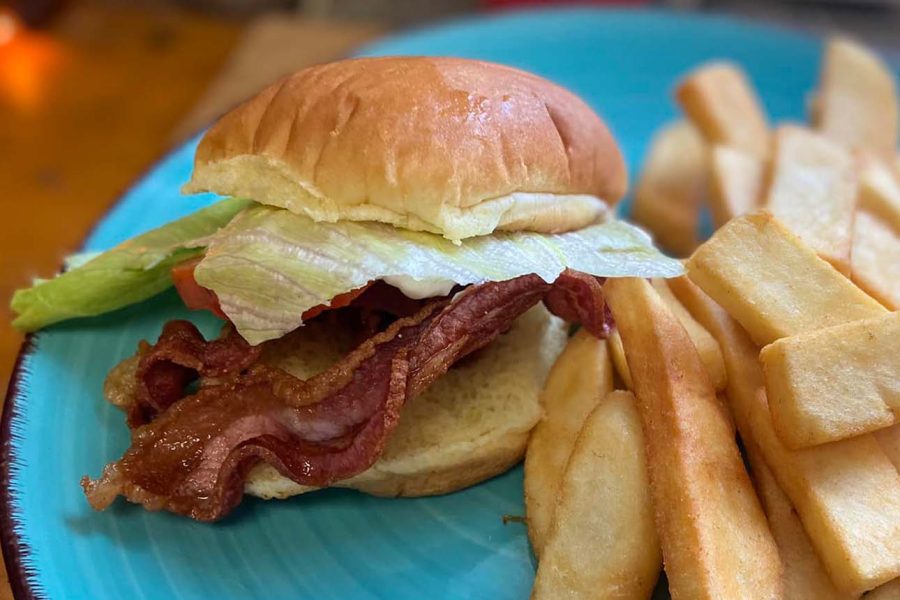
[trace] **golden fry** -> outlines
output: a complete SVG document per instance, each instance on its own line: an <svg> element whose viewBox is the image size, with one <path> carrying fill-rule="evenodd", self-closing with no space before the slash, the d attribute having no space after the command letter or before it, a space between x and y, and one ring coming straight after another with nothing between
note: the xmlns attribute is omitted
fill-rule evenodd
<svg viewBox="0 0 900 600"><path fill-rule="evenodd" d="M894 73L878 56L863 46L844 38L836 38L829 41L825 53L821 75L818 106L816 117L818 128L830 137L849 146L869 149L886 159L892 159L896 151L898 139L898 99Z"/></svg>
<svg viewBox="0 0 900 600"><path fill-rule="evenodd" d="M703 66L688 75L679 85L676 91L676 99L685 113L710 144L720 144L730 146L764 160L770 153L770 138L767 120L757 96L743 70L736 65L724 62L715 62Z"/></svg>
<svg viewBox="0 0 900 600"><path fill-rule="evenodd" d="M757 489L782 559L784 570L785 600L851 600L857 598L858 594L840 591L833 583L812 545L794 508L755 447L745 444ZM900 579L895 579L863 595L865 600L900 600Z"/></svg>
<svg viewBox="0 0 900 600"><path fill-rule="evenodd" d="M874 435L882 449L894 465L897 470L900 471L900 423L893 426L876 431Z"/></svg>
<svg viewBox="0 0 900 600"><path fill-rule="evenodd" d="M862 155L859 159L859 180L860 184L859 195L859 208L876 216L892 227L896 232L900 233L900 171L893 172L888 165L869 155Z"/></svg>
<svg viewBox="0 0 900 600"><path fill-rule="evenodd" d="M732 429L722 411L703 364L687 333L646 280L632 279L609 279L603 288L623 341L644 426L653 502L672 597L693 598L740 598L752 590L754 598L780 598L782 589L780 559L736 445Z"/></svg>
<svg viewBox="0 0 900 600"><path fill-rule="evenodd" d="M688 123L681 121L664 127L655 135L638 181L631 210L632 219L650 231L661 246L679 255L687 256L699 243L698 232L699 212L707 190L708 161L706 145L697 130Z"/></svg>
<svg viewBox="0 0 900 600"><path fill-rule="evenodd" d="M900 579L896 579L871 591L864 595L864 600L900 600Z"/></svg>
<svg viewBox="0 0 900 600"><path fill-rule="evenodd" d="M585 599L631 599L650 598L661 568L659 542L653 517L642 428L634 397L630 392L616 391L603 400L588 417L573 449L561 483L552 526L541 556L532 594L532 600Z"/></svg>
<svg viewBox="0 0 900 600"><path fill-rule="evenodd" d="M612 362L619 377L627 389L632 389L632 381L631 376L625 356L620 335L617 329L612 329L607 339L608 347Z"/></svg>
<svg viewBox="0 0 900 600"><path fill-rule="evenodd" d="M721 350L715 339L694 319L690 313L679 301L671 291L663 279L653 279L650 283L669 309L676 317L688 334L701 359L713 385L717 392L725 389L727 381Z"/></svg>
<svg viewBox="0 0 900 600"><path fill-rule="evenodd" d="M797 511L811 541L832 579L842 591L857 594L898 576L900 564L900 476L871 434L799 451L789 451L781 442L775 433L765 399L756 399L756 392L762 388L764 379L757 348L746 333L724 310L685 277L668 281L674 292L695 317L718 341L722 350L728 376L728 397L738 429L747 447L754 443L762 452L766 462Z"/></svg>
<svg viewBox="0 0 900 600"><path fill-rule="evenodd" d="M788 448L797 449L847 438L893 425L900 414L900 313L887 313L880 317L856 321L780 339L762 349L760 359L763 364L769 405L775 430Z"/></svg>
<svg viewBox="0 0 900 600"><path fill-rule="evenodd" d="M865 211L860 210L856 215L854 231L854 238L851 256L851 277L853 282L890 310L900 310L900 234L880 219Z"/></svg>
<svg viewBox="0 0 900 600"><path fill-rule="evenodd" d="M726 398L738 431L744 440L750 439L749 411L753 408L749 401L753 396L737 392L736 385L744 385L750 388L763 386L762 373L755 361L749 364L741 360L737 360L733 349L729 354L723 346L725 342L744 347L754 347L745 330L730 317L727 312L686 276L666 280L670 289L696 320L704 326L719 343L729 379L727 386ZM733 372L737 376L738 382L729 381Z"/></svg>
<svg viewBox="0 0 900 600"><path fill-rule="evenodd" d="M775 149L768 192L763 204L782 224L841 272L846 274L850 273L850 253L853 230L853 217L857 202L858 183L855 160L851 154L839 145L818 134L797 126L782 126L775 132Z"/></svg>
<svg viewBox="0 0 900 600"><path fill-rule="evenodd" d="M562 474L585 418L613 388L612 369L605 341L597 339L583 329L575 334L557 359L548 375L542 395L544 417L532 432L525 457L525 500L529 536L536 556L540 556L552 518Z"/></svg>
<svg viewBox="0 0 900 600"><path fill-rule="evenodd" d="M748 447L748 453L756 486L774 538L779 550L784 570L784 599L789 600L853 600L858 597L852 593L842 592L836 588L815 551L790 501L781 489L771 472L756 450L751 453Z"/></svg>
<svg viewBox="0 0 900 600"><path fill-rule="evenodd" d="M709 206L714 227L719 228L733 218L756 210L762 199L766 175L766 166L764 161L752 155L727 146L717 145L712 148L711 155Z"/></svg>
<svg viewBox="0 0 900 600"><path fill-rule="evenodd" d="M764 391L760 389L757 394L755 408L751 413L753 437L780 485L794 505L813 544L836 586L844 592L859 594L900 576L900 476L873 436L869 434L801 450L791 451L782 444L773 427Z"/></svg>
<svg viewBox="0 0 900 600"><path fill-rule="evenodd" d="M747 330L757 344L764 345L782 337L865 318L881 316L886 309L826 263L767 213L756 213L734 219L719 230L697 250L687 263L688 276L717 302Z"/></svg>

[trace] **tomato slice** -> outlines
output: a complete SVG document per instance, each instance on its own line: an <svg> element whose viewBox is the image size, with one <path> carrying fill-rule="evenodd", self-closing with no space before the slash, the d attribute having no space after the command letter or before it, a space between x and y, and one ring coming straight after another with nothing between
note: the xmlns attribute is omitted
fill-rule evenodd
<svg viewBox="0 0 900 600"><path fill-rule="evenodd" d="M172 269L171 274L176 289L186 306L193 310L209 310L221 318L228 319L222 310L217 296L213 291L203 287L195 280L194 271L202 256L178 264ZM337 295L327 304L321 304L311 308L304 312L301 318L305 321L312 319L327 310L339 308L347 306L373 283L369 282L362 287Z"/></svg>
<svg viewBox="0 0 900 600"><path fill-rule="evenodd" d="M199 285L194 276L194 271L202 256L178 264L171 269L171 276L176 289L185 305L191 310L209 310L221 318L227 319L214 292Z"/></svg>

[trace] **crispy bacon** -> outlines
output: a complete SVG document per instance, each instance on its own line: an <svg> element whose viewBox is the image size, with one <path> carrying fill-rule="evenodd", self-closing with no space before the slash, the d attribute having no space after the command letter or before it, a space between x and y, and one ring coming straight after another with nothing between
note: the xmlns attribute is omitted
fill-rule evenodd
<svg viewBox="0 0 900 600"><path fill-rule="evenodd" d="M207 342L192 323L181 320L167 322L159 339L152 351L144 352L139 362L136 374L138 382L136 398L127 409L128 423L132 428L148 422L178 399L182 398L187 385L199 377L208 378L218 378L236 374L257 361L262 348L249 345L230 325L226 326L225 333L218 339Z"/></svg>
<svg viewBox="0 0 900 600"><path fill-rule="evenodd" d="M549 311L567 321L579 323L597 338L607 338L612 321L612 316L605 302L602 291L602 284L604 279L567 268L557 279L544 298L544 302Z"/></svg>
<svg viewBox="0 0 900 600"><path fill-rule="evenodd" d="M422 391L459 359L488 344L551 288L537 276L527 275L509 281L470 287L452 302L445 299L433 301L415 315L396 321L388 329L368 340L332 368L306 381L262 364L255 364L222 382L202 386L196 394L173 403L150 422L134 430L131 446L120 460L107 467L99 480L81 480L91 505L102 510L120 495L151 510L164 509L204 521L219 520L241 501L245 476L258 461L265 461L296 482L320 487L365 471L377 460L398 420L404 401ZM148 356L170 343L181 348L185 334L189 347L194 338L180 330L166 332ZM152 364L161 365L179 353L168 352ZM175 377L164 389L177 389L182 380ZM176 363L202 373L202 365ZM208 357L202 351L190 357Z"/></svg>

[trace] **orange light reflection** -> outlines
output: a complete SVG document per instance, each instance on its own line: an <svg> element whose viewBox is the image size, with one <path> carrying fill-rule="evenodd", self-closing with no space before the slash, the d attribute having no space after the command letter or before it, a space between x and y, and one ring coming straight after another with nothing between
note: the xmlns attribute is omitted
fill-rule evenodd
<svg viewBox="0 0 900 600"><path fill-rule="evenodd" d="M49 36L28 30L22 25L11 11L0 11L0 102L11 105L15 109L27 112L31 112L39 108L43 103L49 82L63 62L64 52L60 45Z"/></svg>

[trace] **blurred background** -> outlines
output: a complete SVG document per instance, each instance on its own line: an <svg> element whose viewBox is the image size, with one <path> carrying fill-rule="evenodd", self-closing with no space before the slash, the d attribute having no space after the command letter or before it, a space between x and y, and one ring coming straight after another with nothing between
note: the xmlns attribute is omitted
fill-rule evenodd
<svg viewBox="0 0 900 600"><path fill-rule="evenodd" d="M142 2L55 0L23 0L0 5L0 201L3 209L0 232L0 389L4 390L22 337L9 327L8 299L13 290L39 274L48 275L57 270L63 257L77 250L90 228L136 177L169 149L263 85L289 71L346 55L359 45L392 31L459 16L565 2L501 0L160 0ZM889 57L900 57L900 0L806 2L779 0L671 0L667 2L581 2L595 5L668 8L673 10L718 12L819 33L841 30L861 38Z"/></svg>

